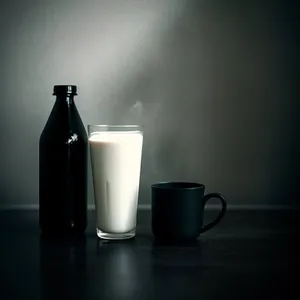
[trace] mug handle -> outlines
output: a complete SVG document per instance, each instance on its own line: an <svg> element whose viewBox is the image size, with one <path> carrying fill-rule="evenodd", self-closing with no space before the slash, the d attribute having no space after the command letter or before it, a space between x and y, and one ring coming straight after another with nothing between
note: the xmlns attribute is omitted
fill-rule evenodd
<svg viewBox="0 0 300 300"><path fill-rule="evenodd" d="M224 196L218 193L211 193L207 194L203 197L204 207L209 199L214 198L216 198L220 200L222 205L222 207L221 211L215 220L207 224L202 226L200 233L202 233L210 229L219 223L220 221L224 216L227 210L227 204Z"/></svg>

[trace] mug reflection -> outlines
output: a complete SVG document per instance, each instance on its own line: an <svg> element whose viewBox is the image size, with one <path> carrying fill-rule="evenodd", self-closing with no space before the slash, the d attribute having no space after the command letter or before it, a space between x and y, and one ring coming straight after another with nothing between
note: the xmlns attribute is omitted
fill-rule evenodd
<svg viewBox="0 0 300 300"><path fill-rule="evenodd" d="M155 239L152 244L150 259L151 259L151 284L152 298L156 299L164 295L163 299L189 299L189 293L192 289L196 292L199 286L199 278L202 279L202 275L206 270L205 264L203 257L202 244L200 240L182 242L161 240ZM201 275L195 277L196 272ZM201 295L196 298L201 300Z"/></svg>

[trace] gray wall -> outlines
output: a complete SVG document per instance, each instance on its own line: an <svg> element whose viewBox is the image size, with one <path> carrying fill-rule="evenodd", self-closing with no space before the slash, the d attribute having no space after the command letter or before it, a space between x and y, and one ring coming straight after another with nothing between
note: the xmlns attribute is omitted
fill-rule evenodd
<svg viewBox="0 0 300 300"><path fill-rule="evenodd" d="M258 205L297 205L295 176L298 168L298 133L296 120L298 112L296 86L299 67L299 24L296 17L296 7L288 1L246 1L156 0L148 1L124 0L73 1L69 0L35 1L10 0L0 2L0 50L1 66L0 73L1 101L0 200L2 205L38 204L38 139L53 105L52 86L56 84L78 84L80 91L76 103L85 124L126 123L139 123L145 126L145 130L140 203L149 203L149 184L162 180L191 180L206 183L209 191L222 191L228 198L229 204ZM93 203L92 183L89 179L89 202Z"/></svg>

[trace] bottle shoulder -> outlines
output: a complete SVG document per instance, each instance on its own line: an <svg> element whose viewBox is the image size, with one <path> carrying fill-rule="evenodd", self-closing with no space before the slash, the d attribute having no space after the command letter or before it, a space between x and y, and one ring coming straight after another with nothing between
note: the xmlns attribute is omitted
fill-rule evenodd
<svg viewBox="0 0 300 300"><path fill-rule="evenodd" d="M44 130L41 135L39 140L40 144L45 143L45 144L49 143L54 144L63 144L67 145L82 144L87 144L88 142L87 136L86 133L84 133L77 131L62 132L62 131L51 131Z"/></svg>
<svg viewBox="0 0 300 300"><path fill-rule="evenodd" d="M74 126L69 126L69 124L57 123L56 124L55 122L51 124L47 123L45 127L40 136L40 143L45 143L49 142L52 143L69 144L74 144L83 143L87 144L88 142L87 134L82 124L72 125Z"/></svg>
<svg viewBox="0 0 300 300"><path fill-rule="evenodd" d="M87 143L88 141L87 134L84 126L75 106L73 110L63 111L64 110L53 109L41 134L40 139L40 143L45 143L49 142L54 143L72 144L81 143Z"/></svg>

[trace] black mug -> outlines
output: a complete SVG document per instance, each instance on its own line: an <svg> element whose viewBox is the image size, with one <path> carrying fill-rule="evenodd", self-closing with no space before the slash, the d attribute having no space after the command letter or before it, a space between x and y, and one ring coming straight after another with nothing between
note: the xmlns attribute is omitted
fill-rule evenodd
<svg viewBox="0 0 300 300"><path fill-rule="evenodd" d="M194 240L202 233L210 229L220 222L220 220L224 217L227 207L227 206L224 196L218 193L211 193L204 195L205 190L205 186L201 184L189 182L164 182L160 183L152 184L152 231L156 238L160 240L171 241L187 241ZM206 225L203 225L203 214L205 205L210 198L218 198L221 202L222 206L221 211L215 220Z"/></svg>

